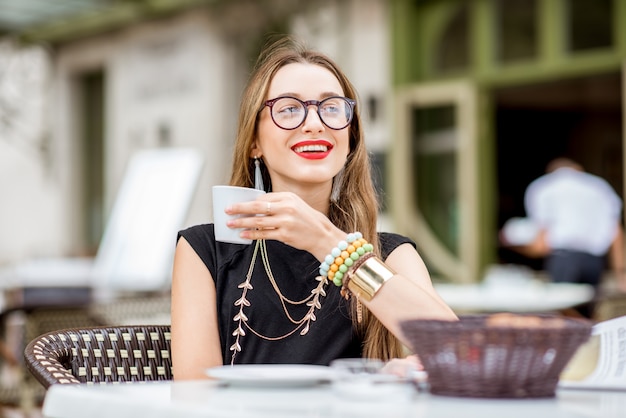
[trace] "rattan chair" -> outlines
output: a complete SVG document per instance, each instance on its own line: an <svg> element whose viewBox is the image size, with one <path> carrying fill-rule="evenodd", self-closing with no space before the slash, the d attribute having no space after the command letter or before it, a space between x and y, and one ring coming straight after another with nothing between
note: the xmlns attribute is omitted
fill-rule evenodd
<svg viewBox="0 0 626 418"><path fill-rule="evenodd" d="M19 356L23 351L28 342L43 334L54 330L79 327L86 328L105 325L99 317L92 315L88 306L41 307L21 306L8 309L0 312L0 335L6 344L7 352L0 363L0 372L4 377L0 383L0 406L18 407L24 411L30 410L43 401L45 394L45 388L25 368L25 364ZM4 416L0 412L0 417Z"/></svg>
<svg viewBox="0 0 626 418"><path fill-rule="evenodd" d="M112 326L72 328L49 332L34 339L25 348L24 357L27 368L36 379L46 388L54 384L92 384L116 382L171 380L173 376L170 353L171 342L169 325L153 325L149 326Z"/></svg>

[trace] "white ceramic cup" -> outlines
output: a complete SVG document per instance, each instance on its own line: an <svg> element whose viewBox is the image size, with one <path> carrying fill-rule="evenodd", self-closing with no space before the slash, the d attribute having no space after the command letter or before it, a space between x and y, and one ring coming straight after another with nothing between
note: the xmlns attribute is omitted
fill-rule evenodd
<svg viewBox="0 0 626 418"><path fill-rule="evenodd" d="M244 239L239 236L243 229L236 229L227 227L227 220L241 217L241 215L229 215L224 212L225 208L235 203L257 200L255 199L266 192L252 188L222 185L212 186L213 204L213 211L215 231L215 237L217 241L230 243L249 244L253 240Z"/></svg>

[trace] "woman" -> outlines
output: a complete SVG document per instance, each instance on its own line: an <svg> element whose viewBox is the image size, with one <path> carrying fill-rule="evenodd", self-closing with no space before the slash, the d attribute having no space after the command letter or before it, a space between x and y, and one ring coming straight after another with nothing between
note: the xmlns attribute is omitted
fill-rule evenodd
<svg viewBox="0 0 626 418"><path fill-rule="evenodd" d="M196 226L180 232L175 257L172 288L172 353L176 379L204 378L204 369L224 364L247 363L296 363L327 364L335 358L363 356L388 360L405 356L399 320L418 317L454 320L456 316L434 291L426 268L410 239L394 234L377 234L377 202L361 127L355 89L340 69L327 57L285 38L271 45L261 54L243 95L230 184L247 187L263 182L267 193L254 201L237 204L227 209L228 214L265 215L238 218L227 225L232 228L247 228L240 235L256 241L249 245L215 242L212 224ZM354 262L324 262L349 236L352 246L347 249ZM355 249L356 242L350 233L357 231L368 242L360 247L371 249L361 256ZM342 281L334 270L341 265L348 271Z"/></svg>

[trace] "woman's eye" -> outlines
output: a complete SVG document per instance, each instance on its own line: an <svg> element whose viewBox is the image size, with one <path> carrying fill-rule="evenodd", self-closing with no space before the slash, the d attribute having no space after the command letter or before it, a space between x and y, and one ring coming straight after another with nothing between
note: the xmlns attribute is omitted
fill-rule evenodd
<svg viewBox="0 0 626 418"><path fill-rule="evenodd" d="M324 105L322 110L324 113L331 114L336 114L340 112L339 108L340 107L333 103L331 104L326 104Z"/></svg>
<svg viewBox="0 0 626 418"><path fill-rule="evenodd" d="M289 105L291 106L285 106L281 107L278 111L279 114L287 116L288 115L292 115L301 112L301 108L299 106L293 105Z"/></svg>

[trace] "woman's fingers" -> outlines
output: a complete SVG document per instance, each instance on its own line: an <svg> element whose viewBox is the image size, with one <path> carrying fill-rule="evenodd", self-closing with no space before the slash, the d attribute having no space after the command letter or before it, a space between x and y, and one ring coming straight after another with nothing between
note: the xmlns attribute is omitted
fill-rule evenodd
<svg viewBox="0 0 626 418"><path fill-rule="evenodd" d="M310 206L295 194L288 192L273 192L258 197L255 201L239 203L231 206L226 212L232 215L243 215L229 220L227 224L230 228L243 229L241 233L242 238L255 240L260 239L277 240L296 248L308 251L319 257L323 257L333 245L323 242L328 242L329 231L332 230L332 225L326 216Z"/></svg>

